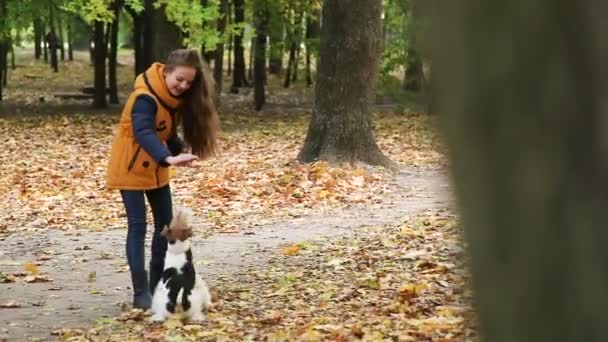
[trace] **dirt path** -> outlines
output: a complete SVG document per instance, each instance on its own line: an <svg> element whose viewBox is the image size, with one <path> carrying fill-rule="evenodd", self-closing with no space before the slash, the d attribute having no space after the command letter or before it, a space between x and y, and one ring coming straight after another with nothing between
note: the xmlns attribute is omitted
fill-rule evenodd
<svg viewBox="0 0 608 342"><path fill-rule="evenodd" d="M0 304L15 300L21 307L0 309L0 341L53 340L52 331L63 328L90 326L95 319L117 316L130 299L129 276L124 255L124 230L112 230L98 233L86 231L66 232L52 231L33 233L18 233L5 237L0 237L3 247L0 253L0 271L9 274L22 270L24 263L38 261L40 273L49 277L53 281L38 283L0 283ZM193 251L199 270L213 287L217 280L248 269L263 266L270 255L277 252L280 245L333 236L348 234L358 227L366 225L380 225L394 222L406 216L414 215L426 209L450 207L449 191L445 175L436 171L406 170L395 176L394 185L401 190L381 203L352 208L328 215L301 217L257 227L251 232L240 235L215 235L205 239L195 238Z"/></svg>

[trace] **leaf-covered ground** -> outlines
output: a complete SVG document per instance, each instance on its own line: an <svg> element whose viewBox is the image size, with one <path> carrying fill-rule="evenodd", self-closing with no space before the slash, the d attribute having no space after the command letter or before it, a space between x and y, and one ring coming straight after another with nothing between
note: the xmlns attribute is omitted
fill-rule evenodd
<svg viewBox="0 0 608 342"><path fill-rule="evenodd" d="M176 315L163 324L150 324L147 315L137 310L125 312L120 318L98 320L96 328L88 329L67 329L55 332L67 341L182 341L215 340L320 341L324 340L343 341L465 341L475 339L474 318L469 306L470 295L467 289L468 275L462 262L463 252L459 228L453 216L447 210L435 210L407 219L398 224L380 227L362 227L352 236L331 241L327 240L283 246L267 267L253 270L218 280L212 291L214 303L208 314L208 321L200 325L187 324Z"/></svg>
<svg viewBox="0 0 608 342"><path fill-rule="evenodd" d="M175 202L192 207L218 231L231 232L265 222L273 218L300 215L314 210L381 201L390 191L390 173L380 169L349 167L332 167L322 163L302 165L294 161L306 133L307 114L294 117L259 118L242 115L224 115L221 142L222 152L220 158L198 163L196 167L175 169L172 185L175 193ZM123 209L117 192L105 190L105 169L117 113L103 115L77 114L46 117L0 118L0 133L4 138L0 156L6 167L0 168L0 192L5 200L0 206L0 232L24 228L61 229L84 228L94 230L101 230L124 227ZM387 155L404 165L424 167L442 166L443 160L430 118L422 115L377 114L379 143Z"/></svg>

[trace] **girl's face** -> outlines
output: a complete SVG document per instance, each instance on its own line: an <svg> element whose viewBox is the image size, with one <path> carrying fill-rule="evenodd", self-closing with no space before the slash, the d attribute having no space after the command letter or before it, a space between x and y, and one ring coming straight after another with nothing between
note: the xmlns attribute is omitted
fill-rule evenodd
<svg viewBox="0 0 608 342"><path fill-rule="evenodd" d="M171 71L165 74L165 81L168 89L170 93L174 96L179 96L189 89L196 76L196 69L192 67L184 66L177 66Z"/></svg>

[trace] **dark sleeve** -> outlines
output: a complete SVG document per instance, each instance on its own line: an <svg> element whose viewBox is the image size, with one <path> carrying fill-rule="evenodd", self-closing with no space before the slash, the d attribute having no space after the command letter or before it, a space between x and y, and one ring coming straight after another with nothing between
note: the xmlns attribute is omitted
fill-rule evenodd
<svg viewBox="0 0 608 342"><path fill-rule="evenodd" d="M170 151L173 156L176 156L183 152L184 148L184 144L182 140L179 137L177 133L175 133L167 140L167 144Z"/></svg>
<svg viewBox="0 0 608 342"><path fill-rule="evenodd" d="M135 101L132 110L131 117L133 132L135 139L150 156L158 163L162 166L169 166L169 164L164 161L166 157L171 156L171 153L156 134L156 128L155 119L157 107L156 103L153 98L145 95L140 95Z"/></svg>

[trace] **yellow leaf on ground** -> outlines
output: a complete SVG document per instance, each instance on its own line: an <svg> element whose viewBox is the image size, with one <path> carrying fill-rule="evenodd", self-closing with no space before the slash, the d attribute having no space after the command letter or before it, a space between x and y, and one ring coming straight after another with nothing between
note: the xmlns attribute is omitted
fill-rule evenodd
<svg viewBox="0 0 608 342"><path fill-rule="evenodd" d="M301 250L301 247L297 245L291 245L282 248L282 252L284 255L291 256L298 254Z"/></svg>
<svg viewBox="0 0 608 342"><path fill-rule="evenodd" d="M34 263L28 262L24 264L24 268L25 270L33 275L35 275L39 273L39 269L38 268Z"/></svg>

